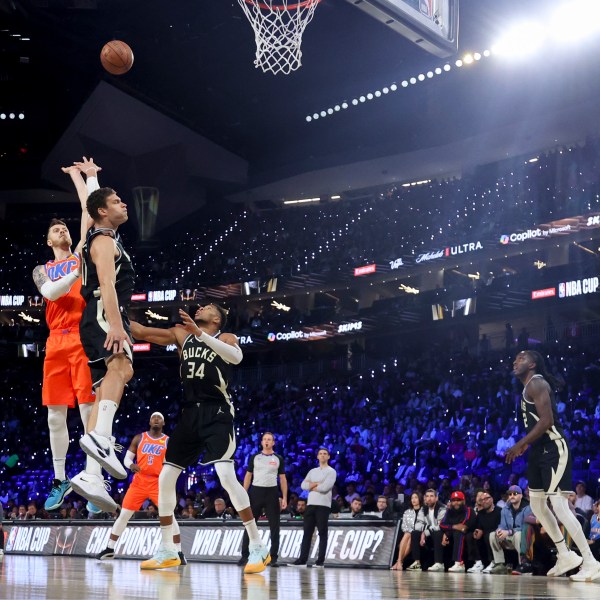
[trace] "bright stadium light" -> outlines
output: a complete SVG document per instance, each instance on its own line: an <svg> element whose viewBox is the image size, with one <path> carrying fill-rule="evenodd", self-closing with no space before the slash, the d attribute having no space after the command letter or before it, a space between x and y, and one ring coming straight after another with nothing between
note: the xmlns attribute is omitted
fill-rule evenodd
<svg viewBox="0 0 600 600"><path fill-rule="evenodd" d="M538 50L542 45L546 39L547 35L545 28L537 23L531 22L523 22L508 30L506 34L499 39L497 43L493 46L492 50L495 55L512 58L523 58L528 56Z"/></svg>
<svg viewBox="0 0 600 600"><path fill-rule="evenodd" d="M568 43L581 41L585 38L600 33L600 2L597 0L575 0L557 8L551 17L549 23L549 35L558 42L564 42Z"/></svg>

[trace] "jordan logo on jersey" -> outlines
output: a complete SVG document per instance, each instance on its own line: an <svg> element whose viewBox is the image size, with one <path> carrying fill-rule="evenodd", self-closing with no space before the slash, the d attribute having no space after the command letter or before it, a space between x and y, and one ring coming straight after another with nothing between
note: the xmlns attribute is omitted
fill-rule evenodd
<svg viewBox="0 0 600 600"><path fill-rule="evenodd" d="M67 275L77 268L78 264L78 260L75 258L71 258L54 264L47 265L46 270L47 276L53 281L58 280Z"/></svg>

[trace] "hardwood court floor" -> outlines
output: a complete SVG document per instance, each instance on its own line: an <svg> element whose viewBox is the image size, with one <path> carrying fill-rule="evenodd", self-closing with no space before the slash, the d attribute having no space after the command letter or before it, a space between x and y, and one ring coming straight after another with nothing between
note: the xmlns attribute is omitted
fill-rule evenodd
<svg viewBox="0 0 600 600"><path fill-rule="evenodd" d="M495 599L574 599L599 597L600 587L597 583L575 583L563 578L556 580L543 577L521 576L494 576L440 573L414 573L352 568L298 569L287 567L268 569L262 574L244 576L239 566L223 564L191 563L184 567L158 571L140 571L138 561L120 559L104 562L77 557L8 555L0 565L0 599L23 600L47 599L56 600L107 600L186 600L190 599L267 600L325 599L329 600L406 599L455 600Z"/></svg>

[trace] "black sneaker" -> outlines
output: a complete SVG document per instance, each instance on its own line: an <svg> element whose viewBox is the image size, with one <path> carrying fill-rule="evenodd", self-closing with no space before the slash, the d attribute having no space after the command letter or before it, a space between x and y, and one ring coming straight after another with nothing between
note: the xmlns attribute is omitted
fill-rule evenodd
<svg viewBox="0 0 600 600"><path fill-rule="evenodd" d="M532 575L533 573L533 569L531 563L527 562L524 562L519 565L514 568L513 567L512 574L515 575Z"/></svg>
<svg viewBox="0 0 600 600"><path fill-rule="evenodd" d="M99 560L110 560L114 559L115 555L115 550L107 547L102 551L98 554L96 555L96 559Z"/></svg>
<svg viewBox="0 0 600 600"><path fill-rule="evenodd" d="M181 561L180 566L183 566L188 564L188 562L185 556L182 551L178 551L178 555Z"/></svg>
<svg viewBox="0 0 600 600"><path fill-rule="evenodd" d="M299 559L294 562L289 564L288 566L295 567L307 568L307 562L303 561L300 559Z"/></svg>
<svg viewBox="0 0 600 600"><path fill-rule="evenodd" d="M314 569L315 568L320 568L320 569L324 568L324 563L322 562L318 562L318 561L313 564Z"/></svg>
<svg viewBox="0 0 600 600"><path fill-rule="evenodd" d="M242 558L241 557L237 563L238 566L244 566L247 564L248 560L247 558L243 557Z"/></svg>
<svg viewBox="0 0 600 600"><path fill-rule="evenodd" d="M280 566L278 563L278 561L275 557L275 559L272 558L270 563L269 564L270 567L274 567L276 568Z"/></svg>

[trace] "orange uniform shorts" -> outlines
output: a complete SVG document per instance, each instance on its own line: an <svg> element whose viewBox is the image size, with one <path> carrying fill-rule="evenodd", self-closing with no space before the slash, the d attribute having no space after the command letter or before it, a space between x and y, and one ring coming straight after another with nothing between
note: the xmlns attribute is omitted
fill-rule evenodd
<svg viewBox="0 0 600 600"><path fill-rule="evenodd" d="M133 511L138 511L146 499L150 499L158 508L158 477L149 477L151 476L141 477L137 473L123 498L122 508Z"/></svg>
<svg viewBox="0 0 600 600"><path fill-rule="evenodd" d="M46 344L46 354L44 366L42 395L43 405L65 406L74 407L77 399L79 404L95 402L95 396L92 389L92 379L87 357L82 346L79 335L79 329L52 330Z"/></svg>

